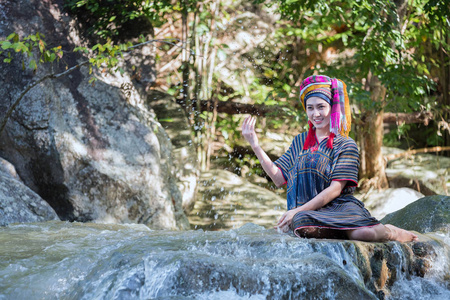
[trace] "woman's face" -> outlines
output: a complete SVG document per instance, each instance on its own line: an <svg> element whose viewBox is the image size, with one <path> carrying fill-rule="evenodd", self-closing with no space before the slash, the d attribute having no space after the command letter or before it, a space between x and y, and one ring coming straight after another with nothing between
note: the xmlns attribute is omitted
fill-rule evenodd
<svg viewBox="0 0 450 300"><path fill-rule="evenodd" d="M306 110L309 121L311 121L315 128L319 130L329 130L330 126L331 105L324 100L318 97L310 97L306 102Z"/></svg>

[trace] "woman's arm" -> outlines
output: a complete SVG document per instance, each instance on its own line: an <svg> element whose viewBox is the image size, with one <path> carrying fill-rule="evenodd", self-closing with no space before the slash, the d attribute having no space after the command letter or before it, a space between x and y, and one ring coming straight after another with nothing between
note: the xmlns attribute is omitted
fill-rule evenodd
<svg viewBox="0 0 450 300"><path fill-rule="evenodd" d="M328 187L321 192L312 199L303 205L285 212L279 220L276 226L284 231L288 228L292 221L292 219L299 211L316 210L321 208L340 195L342 190L346 186L347 181L332 181L329 187Z"/></svg>
<svg viewBox="0 0 450 300"><path fill-rule="evenodd" d="M256 118L249 116L244 121L242 127L242 133L244 137L249 143L259 160L264 170L270 177L277 187L282 186L286 181L281 171L271 160L265 152L261 148L256 134L255 129Z"/></svg>

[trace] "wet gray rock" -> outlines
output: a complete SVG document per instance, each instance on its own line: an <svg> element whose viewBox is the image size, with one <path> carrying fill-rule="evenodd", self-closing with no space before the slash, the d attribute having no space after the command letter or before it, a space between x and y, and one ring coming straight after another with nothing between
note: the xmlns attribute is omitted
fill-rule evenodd
<svg viewBox="0 0 450 300"><path fill-rule="evenodd" d="M9 163L0 158L0 226L4 226L13 223L21 223L38 222L54 220L59 220L59 218L54 210L38 195L22 183L19 178L17 178L14 168ZM5 171L3 166L8 165L8 171Z"/></svg>
<svg viewBox="0 0 450 300"><path fill-rule="evenodd" d="M22 182L22 181L17 173L14 166L11 163L4 159L0 158L0 172L3 173L4 176L8 176L18 181Z"/></svg>
<svg viewBox="0 0 450 300"><path fill-rule="evenodd" d="M164 130L156 120L154 113L145 107L144 101L138 90L142 91L142 86L137 88L129 73L121 74L93 73L97 80L94 86L89 83L89 69L83 67L61 78L45 81L28 92L14 112L0 138L0 155L12 163L25 184L49 203L63 220L123 223L143 223L153 228L182 229L190 227L182 206L182 197L177 185L172 158L172 146ZM23 0L2 3L0 30L2 38L15 31L22 37L37 32L45 34L47 43L54 46L61 45L64 52L64 62L40 66L36 73L22 69L20 60L15 60L10 64L0 64L0 94L5 95L0 101L0 119L4 118L4 113L29 83L53 72L57 73L88 59L70 51L76 46L83 44L83 39L74 27L74 21L64 12L62 0L48 1ZM3 61L4 52L0 57Z"/></svg>
<svg viewBox="0 0 450 300"><path fill-rule="evenodd" d="M424 197L408 205L404 208L388 215L380 221L384 224L391 224L409 230L413 230L422 233L434 232L439 231L450 233L450 196L438 195Z"/></svg>

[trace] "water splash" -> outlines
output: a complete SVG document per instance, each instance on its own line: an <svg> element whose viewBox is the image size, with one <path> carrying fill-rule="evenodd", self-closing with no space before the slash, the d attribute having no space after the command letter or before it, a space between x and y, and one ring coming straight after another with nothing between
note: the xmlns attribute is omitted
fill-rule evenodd
<svg viewBox="0 0 450 300"><path fill-rule="evenodd" d="M0 229L0 299L190 299L295 299L302 297L337 299L352 297L359 299L376 299L376 295L365 286L367 279L361 269L359 247L374 247L379 244L363 243L359 244L348 241L300 239L252 224L247 224L237 229L217 232L193 231L153 231L142 225L115 225L51 222L39 224L14 225ZM409 299L402 297L419 293L430 299L448 295L448 290L442 278L442 272L438 269L423 278L408 276L400 272L392 289L391 299ZM398 264L397 270L407 270L404 248L395 243L389 243L395 258L389 262ZM435 261L448 270L448 261L444 255L438 257L442 261ZM444 246L435 251L449 251ZM405 288L414 284L414 288Z"/></svg>

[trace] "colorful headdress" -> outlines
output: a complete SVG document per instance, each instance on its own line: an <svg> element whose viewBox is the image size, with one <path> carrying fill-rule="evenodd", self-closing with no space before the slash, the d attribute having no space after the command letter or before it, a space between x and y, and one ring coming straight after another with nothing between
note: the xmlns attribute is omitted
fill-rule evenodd
<svg viewBox="0 0 450 300"><path fill-rule="evenodd" d="M339 133L347 138L351 128L351 114L348 96L345 83L338 79L322 75L313 75L303 80L303 81L300 87L300 99L303 107L306 112L306 103L307 99L314 96L319 97L328 102L331 106L330 131L333 135L333 136ZM312 126L310 123L310 130ZM332 142L330 147L332 149Z"/></svg>

